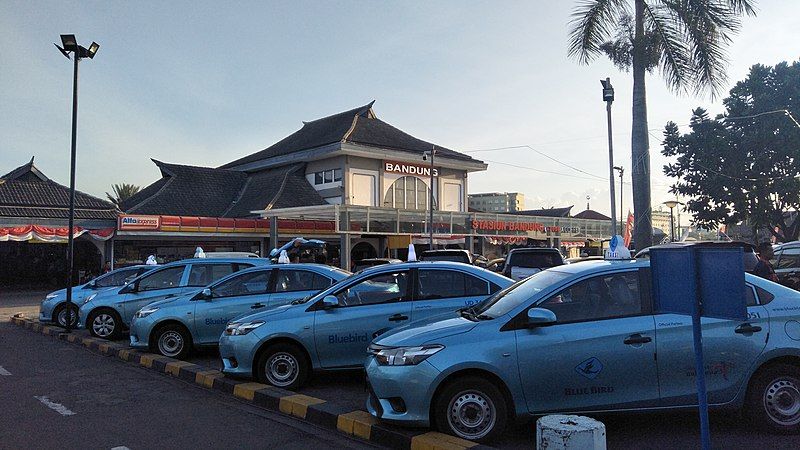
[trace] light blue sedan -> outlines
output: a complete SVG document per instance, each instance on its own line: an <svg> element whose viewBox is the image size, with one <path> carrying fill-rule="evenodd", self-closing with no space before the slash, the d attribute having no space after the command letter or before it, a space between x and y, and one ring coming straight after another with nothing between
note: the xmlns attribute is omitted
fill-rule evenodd
<svg viewBox="0 0 800 450"><path fill-rule="evenodd" d="M158 266L136 265L113 270L86 283L72 288L72 305L71 326L75 326L78 321L78 309L86 297L106 289L123 286L129 281ZM66 327L66 289L60 289L46 295L40 306L39 321L43 323L49 323L54 322L63 327Z"/></svg>
<svg viewBox="0 0 800 450"><path fill-rule="evenodd" d="M86 327L93 336L108 339L117 339L128 328L135 313L145 305L190 292L195 292L221 278L242 269L270 264L269 260L261 258L192 258L167 264L139 276L120 289L110 289L90 295L84 299L84 303L80 306L78 328Z"/></svg>
<svg viewBox="0 0 800 450"><path fill-rule="evenodd" d="M153 351L169 357L185 358L193 347L217 346L221 334L229 321L235 317L301 300L314 294L349 276L349 272L330 266L318 264L277 264L242 270L223 278L199 292L194 292L170 299L159 301L145 306L136 313L131 323L130 342L131 347Z"/></svg>
<svg viewBox="0 0 800 450"><path fill-rule="evenodd" d="M229 323L219 341L220 353L226 374L256 378L261 382L292 390L302 385L313 370L357 368L363 364L366 347L374 337L412 320L425 318L475 305L494 293L512 284L510 279L478 267L448 262L413 262L384 265L366 269L336 284L305 301L238 318Z"/></svg>
<svg viewBox="0 0 800 450"><path fill-rule="evenodd" d="M366 406L372 415L387 421L414 426L434 425L443 432L468 439L486 441L500 434L509 420L557 412L576 413L697 407L691 317L674 314L652 314L649 261L634 261L589 261L545 270L501 292L475 308L432 320L414 323L382 335L371 344L366 366L370 396ZM746 278L747 320L702 319L708 401L714 407L742 408L758 425L780 432L800 432L800 293L748 274Z"/></svg>

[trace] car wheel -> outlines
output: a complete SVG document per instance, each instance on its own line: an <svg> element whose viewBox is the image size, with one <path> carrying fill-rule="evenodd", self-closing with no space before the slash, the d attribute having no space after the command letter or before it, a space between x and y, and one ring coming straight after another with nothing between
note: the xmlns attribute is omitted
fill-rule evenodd
<svg viewBox="0 0 800 450"><path fill-rule="evenodd" d="M771 431L786 434L792 434L800 431L800 369L796 366L785 364L776 364L763 369L756 373L751 382L746 403L747 413L756 425Z"/></svg>
<svg viewBox="0 0 800 450"><path fill-rule="evenodd" d="M119 338L121 334L121 319L116 311L107 309L103 309L98 311L94 311L88 316L87 325L91 335L97 337L105 339L114 340Z"/></svg>
<svg viewBox="0 0 800 450"><path fill-rule="evenodd" d="M160 354L164 356L180 359L186 358L190 352L192 343L191 336L185 328L179 325L173 324L160 327L154 334L155 350Z"/></svg>
<svg viewBox="0 0 800 450"><path fill-rule="evenodd" d="M60 304L55 310L53 314L53 320L58 326L62 327L66 327L67 319L67 310L65 304ZM70 321L72 329L77 325L78 319L78 308L74 305L70 308L71 314L71 319Z"/></svg>
<svg viewBox="0 0 800 450"><path fill-rule="evenodd" d="M260 382L270 384L274 386L290 390L294 390L302 386L305 382L309 373L309 363L303 351L295 345L284 343L279 343L269 347L260 355L258 363L258 378Z"/></svg>
<svg viewBox="0 0 800 450"><path fill-rule="evenodd" d="M434 406L434 418L436 426L441 432L451 434L464 439L482 442L487 442L502 433L507 421L507 408L505 399L499 389L485 379L477 377L464 377L449 383L436 398Z"/></svg>

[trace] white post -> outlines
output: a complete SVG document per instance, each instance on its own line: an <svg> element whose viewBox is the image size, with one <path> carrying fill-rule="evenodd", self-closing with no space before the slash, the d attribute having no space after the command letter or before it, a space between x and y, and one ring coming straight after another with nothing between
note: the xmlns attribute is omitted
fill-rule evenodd
<svg viewBox="0 0 800 450"><path fill-rule="evenodd" d="M574 449L597 450L606 450L606 435L604 423L587 417L572 415L550 415L538 419L536 425L536 450Z"/></svg>

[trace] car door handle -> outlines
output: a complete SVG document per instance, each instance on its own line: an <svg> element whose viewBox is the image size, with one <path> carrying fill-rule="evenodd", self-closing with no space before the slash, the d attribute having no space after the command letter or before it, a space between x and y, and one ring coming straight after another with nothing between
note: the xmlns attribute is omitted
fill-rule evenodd
<svg viewBox="0 0 800 450"><path fill-rule="evenodd" d="M251 309L256 309L263 308L265 305L261 303L256 303L251 306Z"/></svg>
<svg viewBox="0 0 800 450"><path fill-rule="evenodd" d="M762 327L748 323L745 323L740 325L735 329L735 333L742 334L746 334L760 332L762 329Z"/></svg>
<svg viewBox="0 0 800 450"><path fill-rule="evenodd" d="M649 337L639 334L635 334L627 337L623 342L627 345L633 345L647 343L651 342L653 340Z"/></svg>
<svg viewBox="0 0 800 450"><path fill-rule="evenodd" d="M389 322L390 321L396 322L406 320L408 320L408 316L400 314L396 314L388 318Z"/></svg>

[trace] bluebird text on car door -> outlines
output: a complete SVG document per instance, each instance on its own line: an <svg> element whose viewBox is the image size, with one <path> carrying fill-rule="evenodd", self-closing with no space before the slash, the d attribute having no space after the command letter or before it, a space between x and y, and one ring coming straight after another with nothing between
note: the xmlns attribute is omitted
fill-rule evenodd
<svg viewBox="0 0 800 450"><path fill-rule="evenodd" d="M654 322L651 314L650 297L641 289L638 270L598 275L580 280L535 306L553 311L558 321L550 326L516 329L517 351L521 382L529 410L534 413L552 411L599 410L611 407L619 408L656 405L659 399L658 380L656 375Z"/></svg>
<svg viewBox="0 0 800 450"><path fill-rule="evenodd" d="M267 291L273 269L263 269L241 273L227 279L210 287L211 297L207 298L200 294L194 297L194 332L198 344L217 343L227 323L234 318L245 314L258 311L268 305L270 295Z"/></svg>
<svg viewBox="0 0 800 450"><path fill-rule="evenodd" d="M366 348L376 334L397 326L408 323L411 316L411 302L409 298L410 271L398 271L375 274L348 286L335 294L339 301L339 306L328 309L318 309L315 313L314 333L316 348L322 367L329 368L334 367L357 366L363 363Z"/></svg>

